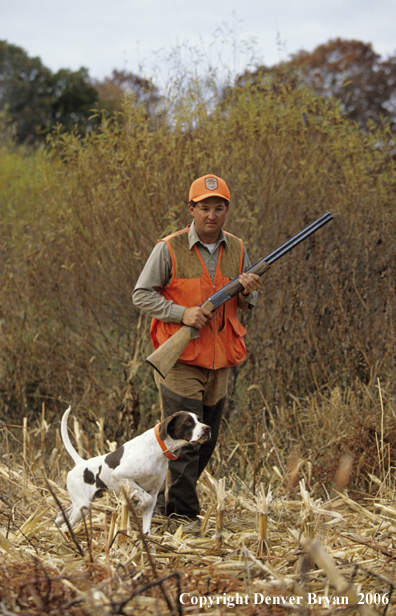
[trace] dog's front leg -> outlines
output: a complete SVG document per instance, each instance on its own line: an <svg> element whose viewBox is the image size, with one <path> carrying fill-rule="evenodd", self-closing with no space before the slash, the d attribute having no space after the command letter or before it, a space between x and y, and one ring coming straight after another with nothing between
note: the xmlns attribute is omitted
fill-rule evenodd
<svg viewBox="0 0 396 616"><path fill-rule="evenodd" d="M151 523L153 514L157 499L158 494L156 493L151 497L152 499L151 503L142 509L142 518L143 534L149 534L151 529Z"/></svg>
<svg viewBox="0 0 396 616"><path fill-rule="evenodd" d="M145 509L151 506L153 497L143 489L136 483L133 480L129 479L129 483L131 491L131 497L137 498L139 502L138 507L141 510Z"/></svg>
<svg viewBox="0 0 396 616"><path fill-rule="evenodd" d="M137 507L143 518L143 533L147 535L150 531L151 525L151 520L155 505L156 501L156 494L155 497L152 496L131 479L128 479L130 490L130 498L136 498L138 501Z"/></svg>

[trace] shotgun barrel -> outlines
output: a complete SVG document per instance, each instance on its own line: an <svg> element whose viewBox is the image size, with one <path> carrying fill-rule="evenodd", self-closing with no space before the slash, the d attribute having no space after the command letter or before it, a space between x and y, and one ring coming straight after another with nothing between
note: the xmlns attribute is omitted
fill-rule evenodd
<svg viewBox="0 0 396 616"><path fill-rule="evenodd" d="M326 224L334 218L330 212L326 213L284 243L268 255L262 259L245 272L261 275L276 261ZM230 282L217 292L208 299L214 304L214 310L243 290L243 286L239 282L238 277Z"/></svg>
<svg viewBox="0 0 396 616"><path fill-rule="evenodd" d="M199 330L193 327L186 326L182 326L176 333L151 354L146 360L164 379L191 340L199 337ZM288 240L275 250L248 269L246 273L253 273L261 276L273 263L295 247L330 221L333 217L330 212L326 213ZM209 311L213 311L220 306L243 290L243 286L239 283L239 277L237 277L207 299L201 306Z"/></svg>
<svg viewBox="0 0 396 616"><path fill-rule="evenodd" d="M285 254L318 230L323 226L333 219L331 212L327 212L319 218L287 241L263 259L269 264L273 263Z"/></svg>

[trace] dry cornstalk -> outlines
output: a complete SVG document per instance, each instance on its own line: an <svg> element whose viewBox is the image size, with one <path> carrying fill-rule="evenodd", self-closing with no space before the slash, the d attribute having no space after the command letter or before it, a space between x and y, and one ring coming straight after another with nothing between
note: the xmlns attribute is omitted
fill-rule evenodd
<svg viewBox="0 0 396 616"><path fill-rule="evenodd" d="M264 484L261 483L259 493L256 498L256 503L258 514L259 525L258 536L258 555L260 559L268 553L269 548L267 536L268 522L268 516L269 506L272 500L272 495L270 485L266 495Z"/></svg>
<svg viewBox="0 0 396 616"><path fill-rule="evenodd" d="M298 481L299 470L301 465L301 456L299 448L294 448L289 455L287 463L287 472L286 476L287 482L287 486L289 491L294 492L297 485Z"/></svg>
<svg viewBox="0 0 396 616"><path fill-rule="evenodd" d="M216 519L215 542L215 548L218 549L222 547L223 541L223 522L225 499L225 477L219 480L216 486L217 502Z"/></svg>
<svg viewBox="0 0 396 616"><path fill-rule="evenodd" d="M14 557L15 559L19 559L20 557L17 550L14 547L13 543L8 539L0 532L0 548L10 556Z"/></svg>
<svg viewBox="0 0 396 616"><path fill-rule="evenodd" d="M111 545L114 537L115 531L116 522L118 515L118 511L114 510L111 516L111 519L110 526L108 534L108 542L109 548Z"/></svg>
<svg viewBox="0 0 396 616"><path fill-rule="evenodd" d="M45 452L45 436L48 429L48 426L45 420L45 404L43 401L42 406L42 413L40 429L41 439L41 453L44 458Z"/></svg>
<svg viewBox="0 0 396 616"><path fill-rule="evenodd" d="M380 466L382 469L383 475L385 475L384 451L384 407L382 398L382 394L380 382L380 381L379 377L377 380L378 384L379 396L380 400L381 412L381 457L379 461L380 462Z"/></svg>
<svg viewBox="0 0 396 616"><path fill-rule="evenodd" d="M25 416L23 419L23 490L24 494L26 494L27 486L27 435L28 437L27 430L27 419Z"/></svg>
<svg viewBox="0 0 396 616"><path fill-rule="evenodd" d="M130 534L129 508L128 505L128 497L125 489L123 492L123 502L120 517L119 532L120 530L119 539L120 544L126 541L127 538L126 535Z"/></svg>
<svg viewBox="0 0 396 616"><path fill-rule="evenodd" d="M215 507L214 505L213 505L208 506L208 507L203 520L202 522L202 526L201 530L203 536L204 535L206 531L210 518L213 512Z"/></svg>
<svg viewBox="0 0 396 616"><path fill-rule="evenodd" d="M73 423L74 433L76 440L77 446L77 450L79 454L83 459L84 457L84 453L82 443L82 438L81 434L78 420L74 417Z"/></svg>
<svg viewBox="0 0 396 616"><path fill-rule="evenodd" d="M106 563L108 575L108 589L110 597L112 593L112 584L111 580L112 576L110 556L109 554L110 542L109 534L108 529L107 516L105 512L103 515L103 520L104 542L104 550L106 559Z"/></svg>
<svg viewBox="0 0 396 616"><path fill-rule="evenodd" d="M323 547L317 539L312 541L308 541L305 546L308 552L318 567L318 568L323 569L332 585L334 586L336 591L339 596L346 596L350 604L356 605L363 616L372 616L374 613L372 607L364 603L358 605L359 601L359 597L355 587L352 583L346 581L337 568L333 559Z"/></svg>
<svg viewBox="0 0 396 616"><path fill-rule="evenodd" d="M95 436L96 446L98 455L102 455L105 450L104 443L104 417L97 419L96 423L99 429L99 431Z"/></svg>
<svg viewBox="0 0 396 616"><path fill-rule="evenodd" d="M305 481L304 479L299 482L300 488L300 492L303 502L305 506L305 511L302 517L301 530L305 527L307 536L312 540L314 536L314 527L313 529L314 517L313 512L314 504L305 486Z"/></svg>

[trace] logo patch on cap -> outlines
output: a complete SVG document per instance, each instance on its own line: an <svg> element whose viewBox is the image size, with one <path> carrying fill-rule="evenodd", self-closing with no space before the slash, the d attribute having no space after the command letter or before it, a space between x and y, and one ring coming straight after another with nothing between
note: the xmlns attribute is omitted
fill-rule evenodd
<svg viewBox="0 0 396 616"><path fill-rule="evenodd" d="M207 189L212 191L216 189L217 189L218 185L217 179L215 178L206 178L205 181L205 185Z"/></svg>

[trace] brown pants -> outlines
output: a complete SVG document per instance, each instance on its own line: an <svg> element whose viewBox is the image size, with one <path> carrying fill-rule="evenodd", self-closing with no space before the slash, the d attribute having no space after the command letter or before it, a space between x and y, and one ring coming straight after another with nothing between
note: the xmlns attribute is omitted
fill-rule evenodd
<svg viewBox="0 0 396 616"><path fill-rule="evenodd" d="M177 362L165 379L155 373L155 380L160 393L161 411L163 418L182 410L189 411L197 414L203 422L211 427L211 439L201 444L188 445L175 452L179 459L169 462L170 480L165 506L163 498L159 497L159 508L167 515L175 514L194 519L200 512L200 507L196 489L196 482L207 464L215 448L219 432L227 392L228 368L212 370Z"/></svg>

